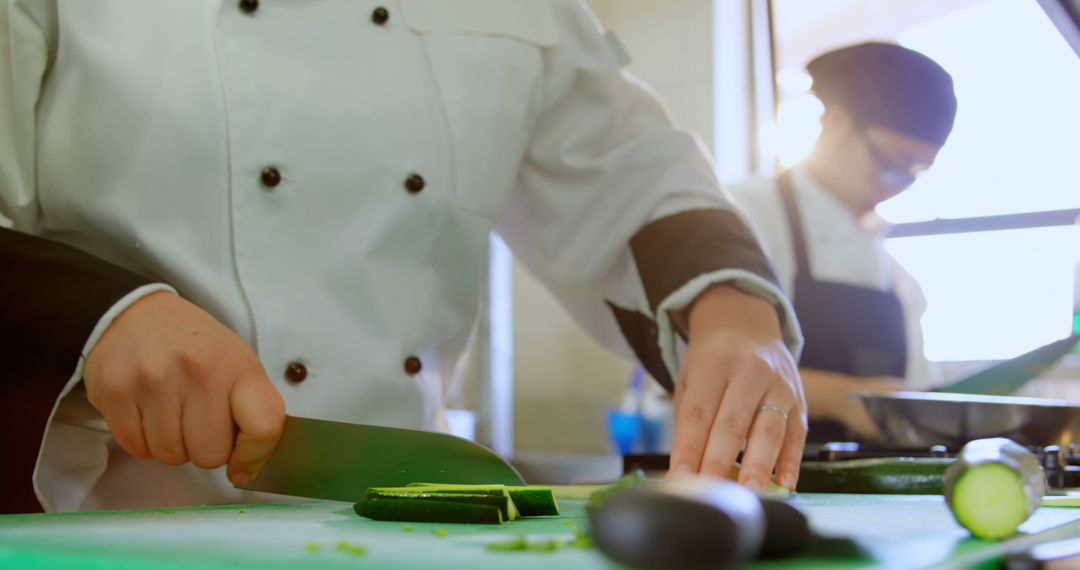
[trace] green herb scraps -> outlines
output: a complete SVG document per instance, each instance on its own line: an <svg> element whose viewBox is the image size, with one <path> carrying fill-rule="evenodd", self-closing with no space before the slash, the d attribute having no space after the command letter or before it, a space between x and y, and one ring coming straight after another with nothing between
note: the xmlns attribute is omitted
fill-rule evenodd
<svg viewBox="0 0 1080 570"><path fill-rule="evenodd" d="M343 540L338 542L335 549L339 552L353 556L364 556L368 551L362 546L351 544Z"/></svg>
<svg viewBox="0 0 1080 570"><path fill-rule="evenodd" d="M525 536L521 535L509 541L487 544L486 549L492 552L554 552L564 547L581 548L590 548L594 546L591 537L586 533L574 530L574 539L568 540L553 539L529 542Z"/></svg>

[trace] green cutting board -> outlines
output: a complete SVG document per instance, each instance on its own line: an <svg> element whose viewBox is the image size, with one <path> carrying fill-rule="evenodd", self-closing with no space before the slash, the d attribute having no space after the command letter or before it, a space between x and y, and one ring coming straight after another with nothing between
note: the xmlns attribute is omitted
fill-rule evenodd
<svg viewBox="0 0 1080 570"><path fill-rule="evenodd" d="M49 568L77 570L98 569L250 569L347 568L414 569L542 568L619 569L596 550L566 547L550 552L489 552L485 546L525 535L530 542L572 540L574 529L587 530L583 502L562 501L563 517L519 520L502 526L413 524L407 533L405 524L370 521L356 516L347 503L322 502L206 507L182 509L0 516L0 569ZM756 564L752 568L804 568L945 567L968 568L998 558L1012 544L975 541L954 523L940 497L802 494L794 500L810 515L814 527L824 533L850 537L851 548L825 553L819 547L816 557ZM1043 540L1080 535L1080 509L1041 508L1021 529ZM336 546L340 541L365 548L362 555L341 551Z"/></svg>

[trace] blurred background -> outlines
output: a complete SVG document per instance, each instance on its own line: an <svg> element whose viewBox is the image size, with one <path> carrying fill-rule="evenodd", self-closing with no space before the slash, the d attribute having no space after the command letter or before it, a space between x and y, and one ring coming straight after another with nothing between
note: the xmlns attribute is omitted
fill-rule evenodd
<svg viewBox="0 0 1080 570"><path fill-rule="evenodd" d="M628 69L657 90L679 127L697 134L714 155L720 180L730 184L755 175L768 176L804 157L817 134L822 106L810 93L804 65L813 56L831 48L867 40L891 40L933 57L952 74L960 104L954 131L933 169L902 194L878 207L878 213L895 227L885 246L921 284L930 306L923 319L926 357L939 364L945 381L1068 335L1073 328L1080 257L1080 175L1080 61L1034 0L589 0L599 20L617 35L633 59ZM605 414L610 410L637 404L627 394L636 366L605 351L575 325L557 303L495 243L493 247L489 314L478 334L477 349L454 391L451 406L474 411L461 417L478 438L507 456L600 460L613 452ZM1080 400L1080 359L1071 354L1020 394ZM662 400L650 397L657 414L666 414Z"/></svg>

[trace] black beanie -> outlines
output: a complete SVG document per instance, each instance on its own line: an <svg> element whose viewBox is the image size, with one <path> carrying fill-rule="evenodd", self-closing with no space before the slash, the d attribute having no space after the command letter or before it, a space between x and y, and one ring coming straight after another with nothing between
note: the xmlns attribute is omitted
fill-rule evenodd
<svg viewBox="0 0 1080 570"><path fill-rule="evenodd" d="M806 67L813 81L812 90L825 105L834 103L844 106L860 123L888 128L939 146L945 143L953 126L957 105L951 76L938 64L923 54L895 44L883 43L863 43L828 52L812 60Z"/></svg>

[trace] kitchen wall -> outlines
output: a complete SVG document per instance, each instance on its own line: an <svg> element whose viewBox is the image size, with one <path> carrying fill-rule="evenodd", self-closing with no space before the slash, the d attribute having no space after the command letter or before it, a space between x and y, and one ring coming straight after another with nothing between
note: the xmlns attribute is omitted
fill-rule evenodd
<svg viewBox="0 0 1080 570"><path fill-rule="evenodd" d="M606 409L618 405L633 365L607 352L577 327L559 305L520 265L514 265L515 452L603 453L607 450L604 416ZM679 0L675 3L652 0L590 0L593 10L606 27L615 31L634 60L628 70L648 82L664 101L677 124L699 135L707 145L713 142L712 0Z"/></svg>

